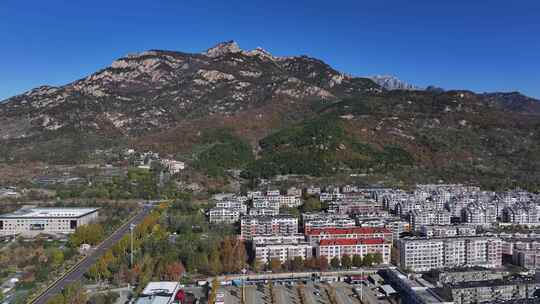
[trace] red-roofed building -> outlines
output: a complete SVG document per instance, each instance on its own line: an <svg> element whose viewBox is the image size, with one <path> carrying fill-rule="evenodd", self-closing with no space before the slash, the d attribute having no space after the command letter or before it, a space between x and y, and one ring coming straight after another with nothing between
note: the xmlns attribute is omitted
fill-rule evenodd
<svg viewBox="0 0 540 304"><path fill-rule="evenodd" d="M378 238L383 239L387 242L391 244L392 242L392 231L386 228L374 227L348 227L346 228L317 228L309 230L306 234L309 243L313 246L318 245L321 240L330 239L374 239Z"/></svg>
<svg viewBox="0 0 540 304"><path fill-rule="evenodd" d="M316 249L316 253L317 257L326 256L329 261L336 256L340 258L346 254L352 258L355 255L359 255L363 257L369 253L373 254L380 253L384 264L390 263L390 257L392 244L383 238L365 238L361 239L341 238L337 238L335 239L322 239Z"/></svg>

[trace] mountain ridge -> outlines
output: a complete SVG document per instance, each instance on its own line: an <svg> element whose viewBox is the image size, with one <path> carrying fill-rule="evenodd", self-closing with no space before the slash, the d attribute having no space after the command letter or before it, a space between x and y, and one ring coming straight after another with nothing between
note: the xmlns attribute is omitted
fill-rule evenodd
<svg viewBox="0 0 540 304"><path fill-rule="evenodd" d="M207 151L214 146L200 134L217 129L228 130L227 138L236 138L233 142L246 141L252 149L255 160L240 165L249 177L267 177L264 172L327 175L342 172L393 174L409 173L419 177L463 180L472 177L482 179L479 174L496 174L495 182L508 178L524 180L523 172L540 167L535 150L540 155L540 102L517 93L493 93L479 94L465 90L387 90L368 78L354 77L338 71L319 59L303 56L277 57L261 48L245 51L230 40L198 54L163 50L151 50L118 58L109 66L63 86L42 86L10 98L0 105L0 161L18 161L37 160L61 163L85 162L98 149L107 149L113 146L129 146L144 150L152 150L197 161L199 153L206 153L204 159L227 151ZM535 173L528 176L529 182L540 182L540 177ZM219 164L218 158L210 163ZM232 143L220 145L230 147Z"/></svg>

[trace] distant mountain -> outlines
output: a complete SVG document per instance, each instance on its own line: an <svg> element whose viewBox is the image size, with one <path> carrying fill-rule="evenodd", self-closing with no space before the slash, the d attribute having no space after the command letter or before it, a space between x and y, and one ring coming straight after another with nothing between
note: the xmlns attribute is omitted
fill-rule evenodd
<svg viewBox="0 0 540 304"><path fill-rule="evenodd" d="M394 76L388 75L378 75L374 76L367 77L369 78L382 87L388 90L420 90L420 88L403 81L398 78Z"/></svg>
<svg viewBox="0 0 540 304"><path fill-rule="evenodd" d="M267 177L277 174L297 173L324 176L347 172L381 176L393 176L395 181L428 181L439 180L479 183L493 188L519 185L530 188L540 184L540 102L518 93L494 93L476 94L470 91L433 89L423 90L388 76L368 78L353 77L337 71L322 61L308 56L277 57L263 49L243 50L233 41L227 41L198 54L170 51L152 50L119 58L108 67L76 81L59 87L42 86L8 99L0 105L0 161L19 161L36 160L59 163L86 162L95 156L94 150L128 146L182 156L193 161L192 166L215 173L233 166L241 168L245 177Z"/></svg>
<svg viewBox="0 0 540 304"><path fill-rule="evenodd" d="M500 107L505 110L532 113L540 113L540 101L536 99L526 96L518 92L496 92L492 93L487 93L481 94L486 98L488 102L492 104Z"/></svg>
<svg viewBox="0 0 540 304"><path fill-rule="evenodd" d="M106 134L140 135L148 132L169 128L185 120L210 115L220 115L229 116L235 113L281 101L296 102L315 99L331 100L380 89L369 79L349 77L333 69L322 61L305 56L293 57L275 57L261 48L243 52L233 40L217 45L200 54L155 50L127 56L114 61L111 66L72 83L59 87L43 86L9 99L0 105L0 138L6 139L29 138L47 131L60 131L64 129L90 130Z"/></svg>

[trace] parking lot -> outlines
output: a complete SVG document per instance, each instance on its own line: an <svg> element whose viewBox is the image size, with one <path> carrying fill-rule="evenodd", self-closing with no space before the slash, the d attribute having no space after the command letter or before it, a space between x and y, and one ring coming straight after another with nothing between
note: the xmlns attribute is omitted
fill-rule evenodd
<svg viewBox="0 0 540 304"><path fill-rule="evenodd" d="M279 304L301 304L300 297L300 290L303 290L305 297L305 304L324 304L331 303L329 299L329 294L335 292L336 298L338 304L351 304L366 303L375 304L377 303L390 304L390 300L377 298L378 291L374 285L366 283L362 287L363 302L360 301L360 294L353 289L360 288L359 284L353 285L342 282L324 283L310 282L297 284L283 283L284 284L274 283L272 287L274 294L274 303ZM265 283L254 285L245 285L245 303L252 304L272 304L272 298L269 284ZM225 293L226 304L241 304L242 288L237 286L226 286L222 288Z"/></svg>

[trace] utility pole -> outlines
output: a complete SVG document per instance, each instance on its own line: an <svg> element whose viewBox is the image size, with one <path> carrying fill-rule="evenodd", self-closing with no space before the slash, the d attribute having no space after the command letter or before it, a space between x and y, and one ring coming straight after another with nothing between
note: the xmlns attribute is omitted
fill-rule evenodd
<svg viewBox="0 0 540 304"><path fill-rule="evenodd" d="M133 253L134 249L133 242L133 233L135 226L134 224L130 224L130 242L131 240L130 248L131 246L130 255L130 266L132 270L133 268Z"/></svg>
<svg viewBox="0 0 540 304"><path fill-rule="evenodd" d="M248 269L244 268L241 270L243 275L242 278L242 303L246 303L245 300L245 275L247 271L247 270Z"/></svg>

